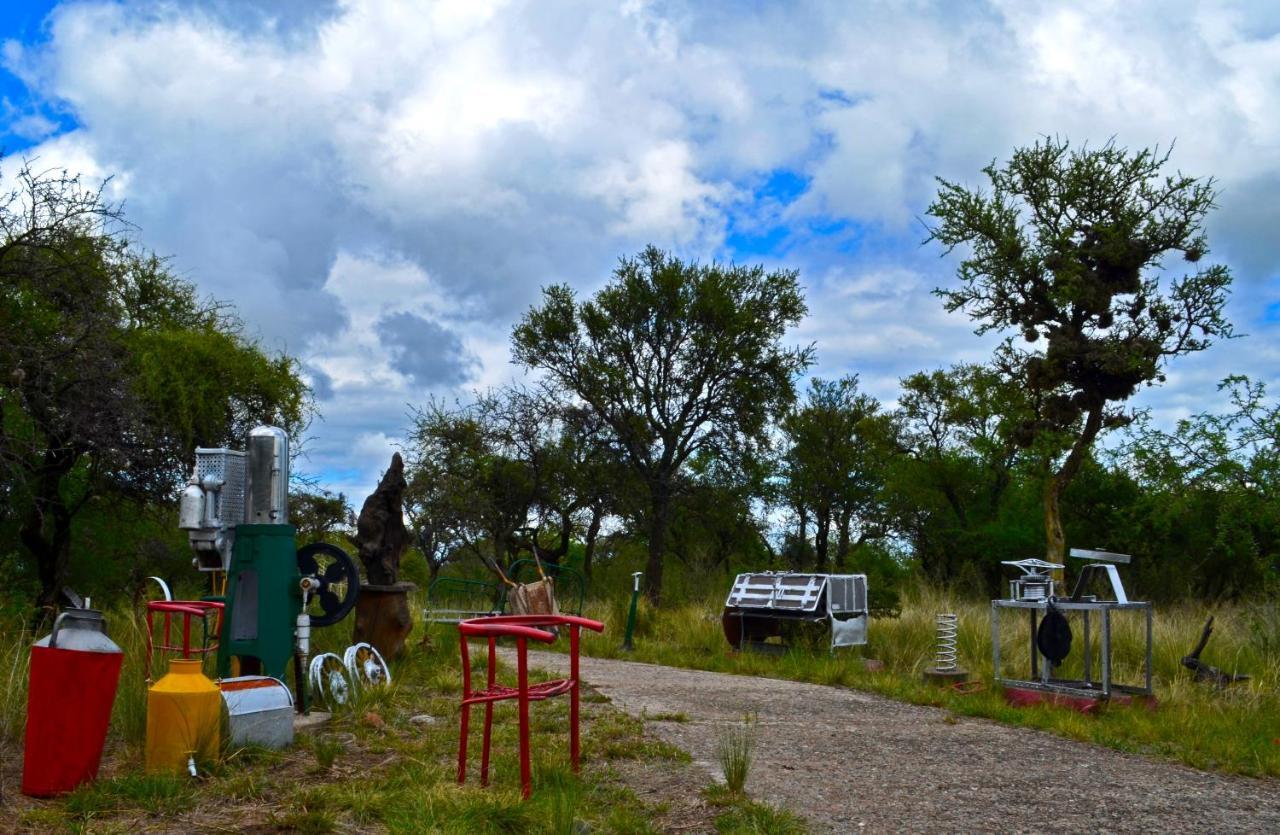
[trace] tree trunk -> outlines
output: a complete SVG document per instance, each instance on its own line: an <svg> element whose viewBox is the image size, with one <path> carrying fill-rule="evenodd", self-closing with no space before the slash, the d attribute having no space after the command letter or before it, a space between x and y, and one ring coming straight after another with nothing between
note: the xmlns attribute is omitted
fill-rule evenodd
<svg viewBox="0 0 1280 835"><path fill-rule="evenodd" d="M798 534L796 546L791 560L793 570L799 570L803 568L807 547L808 525L808 509L802 505L797 509L798 515Z"/></svg>
<svg viewBox="0 0 1280 835"><path fill-rule="evenodd" d="M827 563L827 557L829 542L830 515L830 506L820 506L815 515L815 569L819 572L823 571Z"/></svg>
<svg viewBox="0 0 1280 835"><path fill-rule="evenodd" d="M598 506L591 506L591 518L586 532L584 544L583 573L586 580L590 581L592 574L593 557L603 517L602 509Z"/></svg>
<svg viewBox="0 0 1280 835"><path fill-rule="evenodd" d="M1051 476L1046 483L1044 495L1044 516L1046 539L1045 561L1062 564L1065 556L1065 537L1061 526L1060 499L1061 486L1057 476Z"/></svg>
<svg viewBox="0 0 1280 835"><path fill-rule="evenodd" d="M1103 416L1101 407L1090 410L1081 434L1075 441L1061 468L1047 479L1044 497L1044 514L1046 537L1046 561L1062 564L1066 553L1065 539L1061 523L1060 497L1079 471L1091 445L1101 429ZM1061 580L1061 571L1055 571L1056 579Z"/></svg>
<svg viewBox="0 0 1280 835"><path fill-rule="evenodd" d="M19 538L35 560L41 589L36 601L37 617L46 617L56 613L62 589L68 581L72 514L61 494L61 479L73 467L77 456L71 453L48 452L36 476L33 505L19 531Z"/></svg>
<svg viewBox="0 0 1280 835"><path fill-rule="evenodd" d="M660 604L663 566L670 506L670 487L667 483L655 482L650 485L650 499L648 561L645 576L645 596L655 608Z"/></svg>
<svg viewBox="0 0 1280 835"><path fill-rule="evenodd" d="M851 511L843 510L838 513L838 522L839 528L836 555L836 567L839 572L844 571L849 548L849 528L851 520Z"/></svg>

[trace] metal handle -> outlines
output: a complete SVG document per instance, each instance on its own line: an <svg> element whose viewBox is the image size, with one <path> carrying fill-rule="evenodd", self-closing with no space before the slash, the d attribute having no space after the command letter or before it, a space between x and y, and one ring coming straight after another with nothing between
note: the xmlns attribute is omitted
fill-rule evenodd
<svg viewBox="0 0 1280 835"><path fill-rule="evenodd" d="M63 611L55 619L49 641L49 648L56 648L57 638L62 621L71 613Z"/></svg>

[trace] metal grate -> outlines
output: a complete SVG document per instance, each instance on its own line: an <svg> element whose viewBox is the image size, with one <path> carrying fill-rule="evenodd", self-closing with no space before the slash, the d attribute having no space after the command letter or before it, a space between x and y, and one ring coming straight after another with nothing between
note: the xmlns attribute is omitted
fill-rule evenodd
<svg viewBox="0 0 1280 835"><path fill-rule="evenodd" d="M202 481L206 475L212 475L224 482L219 491L219 506L217 510L217 517L224 526L234 526L244 521L245 507L245 470L246 464L244 452L223 448L197 448L195 474L198 481Z"/></svg>
<svg viewBox="0 0 1280 835"><path fill-rule="evenodd" d="M725 606L751 608L785 610L799 612L816 612L827 577L823 575L758 573L738 575L726 601Z"/></svg>
<svg viewBox="0 0 1280 835"><path fill-rule="evenodd" d="M830 601L830 608L833 613L862 612L867 610L866 598L867 594L865 575L834 575L828 578L827 588Z"/></svg>

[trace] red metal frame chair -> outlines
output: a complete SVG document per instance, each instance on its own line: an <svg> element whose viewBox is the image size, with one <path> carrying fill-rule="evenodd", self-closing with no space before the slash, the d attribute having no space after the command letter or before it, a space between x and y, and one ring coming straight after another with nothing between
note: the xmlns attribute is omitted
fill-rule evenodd
<svg viewBox="0 0 1280 835"><path fill-rule="evenodd" d="M192 601L151 601L147 603L146 620L147 624L146 635L147 648L145 666L145 677L147 682L151 681L152 658L154 650L169 653L181 653L182 658L187 659L197 655L202 661L204 656L217 650L224 608L224 604L220 602ZM196 617L202 622L203 633L200 647L193 648L191 642L191 620ZM163 640L156 645L153 641L153 617L155 613L163 613ZM172 620L176 614L182 617L181 643L175 643L171 633ZM213 617L213 629L209 629L209 620Z"/></svg>
<svg viewBox="0 0 1280 835"><path fill-rule="evenodd" d="M604 631L604 623L580 617L565 615L518 615L478 618L459 622L463 685L457 782L465 783L470 706L474 704L485 704L481 768L481 784L487 786L493 709L494 702L512 699L518 700L520 771L523 798L529 798L531 790L531 772L529 750L529 703L570 693L570 751L572 767L577 772L579 763L579 649L580 629L584 627L599 633ZM530 685L528 681L527 646L530 640L545 643L552 643L557 636L546 629L568 627L570 643L570 677ZM496 641L503 637L515 638L517 646L517 688L496 683ZM486 638L488 646L487 682L483 690L472 690L468 638Z"/></svg>

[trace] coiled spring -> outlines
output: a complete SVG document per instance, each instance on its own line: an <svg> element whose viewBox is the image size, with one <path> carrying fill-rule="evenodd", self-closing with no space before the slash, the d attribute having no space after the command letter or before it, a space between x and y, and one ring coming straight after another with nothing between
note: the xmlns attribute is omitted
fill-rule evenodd
<svg viewBox="0 0 1280 835"><path fill-rule="evenodd" d="M953 613L944 613L936 615L936 644L935 669L940 672L950 672L957 670L957 646L958 616Z"/></svg>

